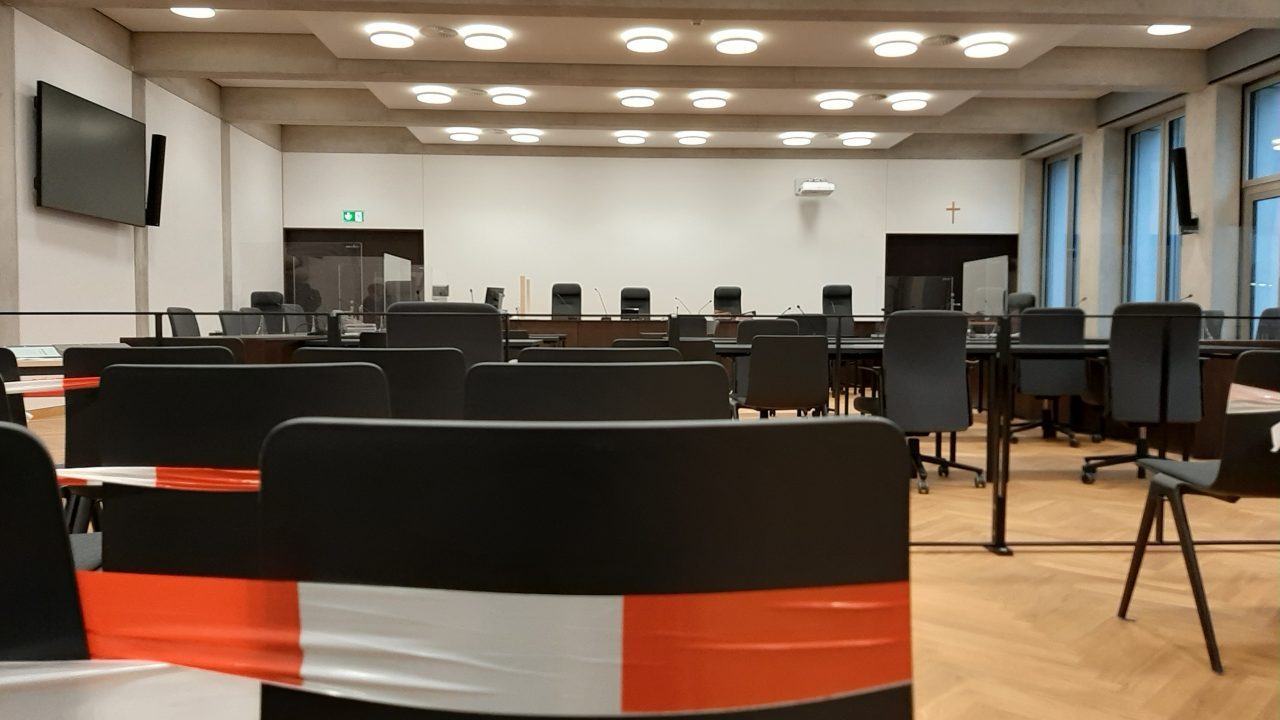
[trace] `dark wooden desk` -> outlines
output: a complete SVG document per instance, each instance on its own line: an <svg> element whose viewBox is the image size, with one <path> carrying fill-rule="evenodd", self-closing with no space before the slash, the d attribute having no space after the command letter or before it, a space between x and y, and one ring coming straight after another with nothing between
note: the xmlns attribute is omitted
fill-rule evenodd
<svg viewBox="0 0 1280 720"><path fill-rule="evenodd" d="M666 333L668 324L666 318L642 320L628 320L616 319L606 320L593 318L575 319L527 318L529 319L512 319L509 323L510 329L527 331L531 336L551 334L564 335L564 347L610 347L615 339L640 337L643 332L657 332Z"/></svg>

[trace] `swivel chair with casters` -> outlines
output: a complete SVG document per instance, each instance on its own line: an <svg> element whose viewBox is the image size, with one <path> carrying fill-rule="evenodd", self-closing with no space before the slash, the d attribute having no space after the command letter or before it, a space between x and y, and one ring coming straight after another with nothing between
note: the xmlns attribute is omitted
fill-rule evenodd
<svg viewBox="0 0 1280 720"><path fill-rule="evenodd" d="M1219 310L1205 310L1203 314L1202 325L1202 339L1215 340L1221 339L1223 326L1225 317L1225 311Z"/></svg>
<svg viewBox="0 0 1280 720"><path fill-rule="evenodd" d="M825 334L817 335L757 335L751 341L750 381L747 389L732 396L735 417L739 407L758 410L762 420L776 415L778 410L796 410L800 415L810 411L815 415L827 415L829 387L827 344Z"/></svg>
<svg viewBox="0 0 1280 720"><path fill-rule="evenodd" d="M581 286L576 283L555 283L551 289L551 315L557 317L571 319L579 319L582 313L582 295Z"/></svg>
<svg viewBox="0 0 1280 720"><path fill-rule="evenodd" d="M1280 351L1249 351L1238 359L1223 429L1223 454L1220 460L1182 462L1147 457L1137 461L1153 473L1118 614L1123 619L1127 615L1153 522L1167 500L1173 515L1212 669L1221 674L1223 669L1184 502L1184 495L1194 494L1234 503L1243 498L1280 498L1280 453L1273 447L1275 428L1280 426Z"/></svg>
<svg viewBox="0 0 1280 720"><path fill-rule="evenodd" d="M267 334L279 334L284 332L285 320L284 315L285 311L283 294L277 291L252 291L250 298L250 306L262 314L263 327Z"/></svg>
<svg viewBox="0 0 1280 720"><path fill-rule="evenodd" d="M880 415L896 423L907 436L918 493L929 493L926 463L937 464L940 476L947 477L952 467L975 473L974 484L980 488L986 486L983 469L940 457L922 455L919 437L940 433L958 432L969 428L972 423L966 368L967 315L957 311L914 310L896 312L890 315L886 325L879 397L855 397L855 409L865 414Z"/></svg>
<svg viewBox="0 0 1280 720"><path fill-rule="evenodd" d="M1093 484L1099 468L1136 462L1149 457L1148 431L1161 423L1162 348L1167 337L1168 367L1165 424L1197 423L1202 415L1199 345L1201 329L1201 308L1195 303L1156 302L1152 303L1125 303L1116 307L1113 316L1108 357L1108 408L1111 419L1137 427L1138 435L1135 451L1131 453L1086 457L1081 472L1082 483ZM1145 478L1145 468L1140 463L1137 477Z"/></svg>
<svg viewBox="0 0 1280 720"><path fill-rule="evenodd" d="M751 344L757 335L799 335L799 325L795 320L784 318L775 319L753 319L743 320L738 323L736 330L736 343L741 344ZM734 392L741 396L746 396L748 388L751 360L749 356L735 358L733 363L734 373L732 378Z"/></svg>
<svg viewBox="0 0 1280 720"><path fill-rule="evenodd" d="M202 337L197 317L190 308L180 307L167 307L166 312L173 337Z"/></svg>
<svg viewBox="0 0 1280 720"><path fill-rule="evenodd" d="M625 317L644 317L651 315L651 295L648 288L638 287L624 287L620 292L620 314Z"/></svg>
<svg viewBox="0 0 1280 720"><path fill-rule="evenodd" d="M1079 447L1079 442L1071 429L1057 421L1055 413L1056 398L1082 395L1087 388L1084 359L1051 360L1020 360L1017 365L1017 384L1019 392L1037 397L1041 402L1041 416L1038 420L1015 424L1010 429L1010 443L1018 442L1015 434L1039 428L1044 439L1053 439L1058 432L1066 436L1071 447ZM1027 308L1021 313L1021 342L1032 344L1061 345L1082 345L1084 341L1085 313L1080 308Z"/></svg>
<svg viewBox="0 0 1280 720"><path fill-rule="evenodd" d="M742 292L740 287L732 286L721 286L714 289L713 296L713 309L716 314L736 316L742 314Z"/></svg>
<svg viewBox="0 0 1280 720"><path fill-rule="evenodd" d="M825 285L822 289L822 301L821 306L823 315L844 317L832 317L827 319L827 329L826 334L833 337L839 332L843 337L853 337L853 290L851 285Z"/></svg>

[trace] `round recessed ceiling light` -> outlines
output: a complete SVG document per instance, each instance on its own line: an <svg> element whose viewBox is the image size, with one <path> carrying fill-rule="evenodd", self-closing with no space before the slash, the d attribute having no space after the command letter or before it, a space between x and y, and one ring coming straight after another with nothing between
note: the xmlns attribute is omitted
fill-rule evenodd
<svg viewBox="0 0 1280 720"><path fill-rule="evenodd" d="M1181 34L1187 32L1193 28L1189 25L1181 24L1153 24L1146 27L1146 33L1155 36L1167 36Z"/></svg>
<svg viewBox="0 0 1280 720"><path fill-rule="evenodd" d="M457 33L463 37L463 42L466 47L479 50L499 50L505 48L513 36L512 30L501 26L486 24L476 24L462 27L457 29Z"/></svg>
<svg viewBox="0 0 1280 720"><path fill-rule="evenodd" d="M542 135L544 134L542 130L529 128L518 128L508 130L508 134L511 140L518 143L535 143L539 142Z"/></svg>
<svg viewBox="0 0 1280 720"><path fill-rule="evenodd" d="M857 93L849 91L833 91L822 93L816 96L815 100L819 103L819 107L824 110L847 110L853 107L854 103L859 97Z"/></svg>
<svg viewBox="0 0 1280 720"><path fill-rule="evenodd" d="M420 33L416 27L400 23L388 22L376 22L365 25L364 30L368 35L370 42L377 46L392 49L403 49L413 46Z"/></svg>
<svg viewBox="0 0 1280 720"><path fill-rule="evenodd" d="M802 131L791 131L785 132L778 135L784 145L791 146L802 146L809 145L816 134L814 132Z"/></svg>
<svg viewBox="0 0 1280 720"><path fill-rule="evenodd" d="M444 129L451 140L458 142L474 142L480 140L481 131L480 129L468 127L452 127Z"/></svg>
<svg viewBox="0 0 1280 720"><path fill-rule="evenodd" d="M689 130L691 131L680 131L675 133L674 136L679 144L693 146L706 144L710 136L710 132Z"/></svg>
<svg viewBox="0 0 1280 720"><path fill-rule="evenodd" d="M420 85L412 88L411 92L415 94L417 100L422 103L427 104L449 104L457 93L457 91L450 87L434 85Z"/></svg>
<svg viewBox="0 0 1280 720"><path fill-rule="evenodd" d="M700 109L717 109L725 107L729 98L731 97L730 93L720 90L696 90L688 94L689 99L691 100L694 107Z"/></svg>
<svg viewBox="0 0 1280 720"><path fill-rule="evenodd" d="M909 56L918 51L920 43L925 39L922 34L911 31L893 31L875 35L869 40L877 56L893 58Z"/></svg>
<svg viewBox="0 0 1280 720"><path fill-rule="evenodd" d="M516 106L525 104L532 93L527 89L515 87L496 87L486 90L492 101L496 104L507 106Z"/></svg>
<svg viewBox="0 0 1280 720"><path fill-rule="evenodd" d="M649 136L648 132L640 130L620 130L613 133L619 143L629 145L635 145L644 144Z"/></svg>
<svg viewBox="0 0 1280 720"><path fill-rule="evenodd" d="M621 34L621 38L628 50L639 53L655 53L665 51L674 37L673 33L665 29L652 27L639 27L626 30Z"/></svg>
<svg viewBox="0 0 1280 720"><path fill-rule="evenodd" d="M171 12L183 17L193 19L208 19L212 18L216 15L216 11L212 8L206 7L170 7Z"/></svg>
<svg viewBox="0 0 1280 720"><path fill-rule="evenodd" d="M857 131L842 133L838 137L844 145L850 147L862 147L870 145L876 133L870 132Z"/></svg>
<svg viewBox="0 0 1280 720"><path fill-rule="evenodd" d="M628 89L615 93L622 105L631 108L647 108L652 107L659 96L658 92L646 89Z"/></svg>
<svg viewBox="0 0 1280 720"><path fill-rule="evenodd" d="M737 55L748 54L756 51L759 45L764 39L763 33L749 29L739 28L719 31L710 36L711 41L715 44L716 50L724 54Z"/></svg>
<svg viewBox="0 0 1280 720"><path fill-rule="evenodd" d="M931 97L928 93L920 92L904 92L891 95L885 99L890 103L892 109L901 112L909 112L923 109L927 106L927 102Z"/></svg>
<svg viewBox="0 0 1280 720"><path fill-rule="evenodd" d="M996 57L1006 54L1009 50L1009 46L1013 41L1013 36L1007 33L997 32L991 32L971 35L959 40L965 56L977 59L983 59Z"/></svg>

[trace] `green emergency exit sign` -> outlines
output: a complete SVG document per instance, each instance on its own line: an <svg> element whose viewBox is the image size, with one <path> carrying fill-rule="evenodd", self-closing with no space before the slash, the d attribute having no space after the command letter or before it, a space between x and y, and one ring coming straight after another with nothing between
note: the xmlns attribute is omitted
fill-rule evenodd
<svg viewBox="0 0 1280 720"><path fill-rule="evenodd" d="M344 210L342 213L342 219L344 223L364 223L364 210Z"/></svg>

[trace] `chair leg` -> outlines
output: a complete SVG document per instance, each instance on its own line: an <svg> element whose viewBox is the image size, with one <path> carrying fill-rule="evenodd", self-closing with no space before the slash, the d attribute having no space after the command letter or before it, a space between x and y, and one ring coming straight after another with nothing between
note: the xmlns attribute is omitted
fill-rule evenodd
<svg viewBox="0 0 1280 720"><path fill-rule="evenodd" d="M1175 522L1184 559L1197 608L1211 667L1217 673L1222 674L1223 670L1206 596L1185 509L1184 499L1181 493L1176 491L1169 494L1169 502Z"/></svg>
<svg viewBox="0 0 1280 720"><path fill-rule="evenodd" d="M1161 494L1152 486L1149 490L1141 519L1133 554L1118 613L1119 618L1126 618L1131 599L1149 539L1152 525L1156 512L1162 501Z"/></svg>

